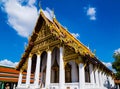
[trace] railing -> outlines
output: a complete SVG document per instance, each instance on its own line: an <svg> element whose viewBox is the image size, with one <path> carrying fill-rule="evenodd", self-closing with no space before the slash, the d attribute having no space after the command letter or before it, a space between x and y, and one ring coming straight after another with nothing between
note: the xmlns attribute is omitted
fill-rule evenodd
<svg viewBox="0 0 120 89"><path fill-rule="evenodd" d="M17 89L22 88L26 88L26 84L20 84L17 88Z"/></svg>
<svg viewBox="0 0 120 89"><path fill-rule="evenodd" d="M85 83L85 88L88 89L93 89L97 88L96 84L94 83Z"/></svg>
<svg viewBox="0 0 120 89"><path fill-rule="evenodd" d="M78 86L79 88L78 83L65 83L64 88L65 89L79 89ZM59 89L59 83L51 83L50 85L50 89Z"/></svg>
<svg viewBox="0 0 120 89"><path fill-rule="evenodd" d="M59 89L59 83L51 83L50 85L50 89Z"/></svg>
<svg viewBox="0 0 120 89"><path fill-rule="evenodd" d="M28 85L24 84L22 84L18 87L20 88L24 88L22 89L27 88L34 88L35 85L33 84Z"/></svg>
<svg viewBox="0 0 120 89"><path fill-rule="evenodd" d="M79 84L77 83L65 83L65 89L79 89Z"/></svg>

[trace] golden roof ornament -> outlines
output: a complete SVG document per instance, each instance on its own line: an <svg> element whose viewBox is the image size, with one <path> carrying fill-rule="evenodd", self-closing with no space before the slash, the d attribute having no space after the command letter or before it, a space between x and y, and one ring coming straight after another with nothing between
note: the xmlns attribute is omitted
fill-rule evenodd
<svg viewBox="0 0 120 89"><path fill-rule="evenodd" d="M52 9L52 17L53 19L56 18L54 13L54 9Z"/></svg>
<svg viewBox="0 0 120 89"><path fill-rule="evenodd" d="M39 3L40 13L42 10L41 1L39 1Z"/></svg>

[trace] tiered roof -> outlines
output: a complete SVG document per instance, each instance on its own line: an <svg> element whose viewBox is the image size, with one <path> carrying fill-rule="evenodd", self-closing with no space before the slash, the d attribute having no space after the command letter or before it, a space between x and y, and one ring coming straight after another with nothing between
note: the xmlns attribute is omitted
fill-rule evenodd
<svg viewBox="0 0 120 89"><path fill-rule="evenodd" d="M98 59L90 50L72 35L71 35L69 31L68 33L68 30L61 26L57 20L55 19L57 18L53 18L53 21L51 21L44 15L43 11L40 11L40 15L37 22L33 32L29 40L29 42L27 48L26 48L24 53L20 61L18 66L17 67L18 70L20 70L20 69L23 65L23 64L26 60L28 58L29 54L34 46L34 43L38 35L38 31L39 33L41 26L42 28L42 24L45 20L46 25L50 30L51 33L62 42L66 45L74 49L76 53L77 53L86 59L83 61L89 62L93 64L98 67L98 68L107 72L108 74L113 75L114 75L112 71L110 70L100 61Z"/></svg>
<svg viewBox="0 0 120 89"><path fill-rule="evenodd" d="M9 82L17 82L18 81L19 71L18 71L14 68L2 66L0 66L0 81Z"/></svg>

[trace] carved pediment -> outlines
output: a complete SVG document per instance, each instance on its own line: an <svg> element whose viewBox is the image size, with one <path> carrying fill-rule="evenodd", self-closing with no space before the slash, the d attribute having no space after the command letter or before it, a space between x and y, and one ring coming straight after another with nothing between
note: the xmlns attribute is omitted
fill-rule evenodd
<svg viewBox="0 0 120 89"><path fill-rule="evenodd" d="M51 34L49 27L46 25L45 26L45 22L43 22L43 24L39 32L35 42L36 42L42 39Z"/></svg>
<svg viewBox="0 0 120 89"><path fill-rule="evenodd" d="M75 54L75 53L74 49L68 46L65 46L64 49L64 56L66 56L70 55Z"/></svg>

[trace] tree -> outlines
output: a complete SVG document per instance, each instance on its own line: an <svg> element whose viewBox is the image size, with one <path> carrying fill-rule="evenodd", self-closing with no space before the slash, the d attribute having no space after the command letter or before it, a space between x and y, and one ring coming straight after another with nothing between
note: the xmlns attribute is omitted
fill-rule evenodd
<svg viewBox="0 0 120 89"><path fill-rule="evenodd" d="M116 79L120 79L120 47L119 49L115 51L113 56L115 60L112 64L113 69L117 70L116 71Z"/></svg>

